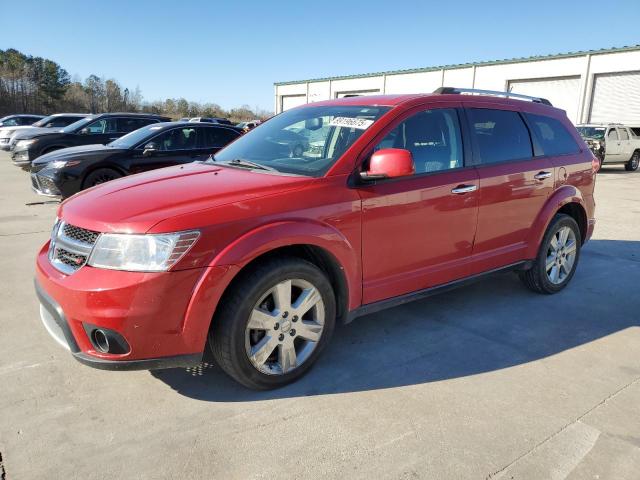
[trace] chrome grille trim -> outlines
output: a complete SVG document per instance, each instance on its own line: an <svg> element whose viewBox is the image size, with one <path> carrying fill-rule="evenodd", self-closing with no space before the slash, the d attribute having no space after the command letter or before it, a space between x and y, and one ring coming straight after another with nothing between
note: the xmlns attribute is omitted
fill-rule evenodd
<svg viewBox="0 0 640 480"><path fill-rule="evenodd" d="M54 227L49 250L49 259L54 268L68 275L72 274L86 264L100 233L78 227L68 224L63 221L59 221Z"/></svg>

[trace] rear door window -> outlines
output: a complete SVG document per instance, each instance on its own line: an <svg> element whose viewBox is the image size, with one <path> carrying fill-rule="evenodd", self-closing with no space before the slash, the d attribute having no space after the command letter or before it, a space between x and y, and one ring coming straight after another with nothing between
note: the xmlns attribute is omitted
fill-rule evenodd
<svg viewBox="0 0 640 480"><path fill-rule="evenodd" d="M467 110L472 136L474 140L481 164L488 164L527 159L533 156L532 144L528 129L518 112L505 110L472 108Z"/></svg>
<svg viewBox="0 0 640 480"><path fill-rule="evenodd" d="M626 129L622 128L620 130L619 128L620 140L629 140L629 135Z"/></svg>
<svg viewBox="0 0 640 480"><path fill-rule="evenodd" d="M156 122L152 119L138 118L118 118L118 125L119 131L125 133L129 133L143 127Z"/></svg>
<svg viewBox="0 0 640 480"><path fill-rule="evenodd" d="M574 138L561 122L551 117L526 113L526 116L532 129L535 133L540 144L543 150L543 155L553 156L578 153L580 149Z"/></svg>
<svg viewBox="0 0 640 480"><path fill-rule="evenodd" d="M208 128L199 128L203 133L203 148L212 148L223 147L239 136L239 133L226 128L221 128L212 127Z"/></svg>

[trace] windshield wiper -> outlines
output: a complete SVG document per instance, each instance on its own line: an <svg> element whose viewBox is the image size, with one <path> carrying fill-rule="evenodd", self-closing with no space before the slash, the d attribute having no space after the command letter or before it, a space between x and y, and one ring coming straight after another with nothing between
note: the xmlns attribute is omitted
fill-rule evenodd
<svg viewBox="0 0 640 480"><path fill-rule="evenodd" d="M223 162L231 165L241 167L243 168L258 169L270 171L279 171L274 168L263 165L258 163L243 159L234 159L227 162ZM212 160L216 161L215 158Z"/></svg>

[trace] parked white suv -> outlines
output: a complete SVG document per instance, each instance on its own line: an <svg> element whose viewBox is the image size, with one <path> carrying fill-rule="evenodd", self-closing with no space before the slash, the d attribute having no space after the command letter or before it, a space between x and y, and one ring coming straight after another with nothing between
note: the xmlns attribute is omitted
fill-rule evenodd
<svg viewBox="0 0 640 480"><path fill-rule="evenodd" d="M640 163L640 127L630 126L619 124L589 124L585 125L578 125L577 130L584 139L589 147L600 161L600 165L619 164L623 164L626 171L633 171L637 170Z"/></svg>

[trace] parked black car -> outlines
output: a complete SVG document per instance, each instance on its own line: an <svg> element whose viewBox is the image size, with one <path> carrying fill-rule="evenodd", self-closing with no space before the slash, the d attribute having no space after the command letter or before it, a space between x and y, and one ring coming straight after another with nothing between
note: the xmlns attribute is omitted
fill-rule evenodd
<svg viewBox="0 0 640 480"><path fill-rule="evenodd" d="M106 145L92 145L67 148L43 155L33 162L31 168L32 187L38 194L66 198L86 188L127 175L154 169L206 159L242 134L242 130L233 126L205 123L168 122L145 126Z"/></svg>
<svg viewBox="0 0 640 480"><path fill-rule="evenodd" d="M169 118L150 114L116 113L106 113L86 117L59 130L37 131L25 136L16 143L13 149L12 157L14 164L21 166L27 170L32 161L42 155L62 148L85 145L100 144L106 144L124 135L147 125L171 120Z"/></svg>
<svg viewBox="0 0 640 480"><path fill-rule="evenodd" d="M44 118L44 115L18 114L14 114L16 115L11 115L0 118L0 127L13 126L21 126L30 125L43 118Z"/></svg>

